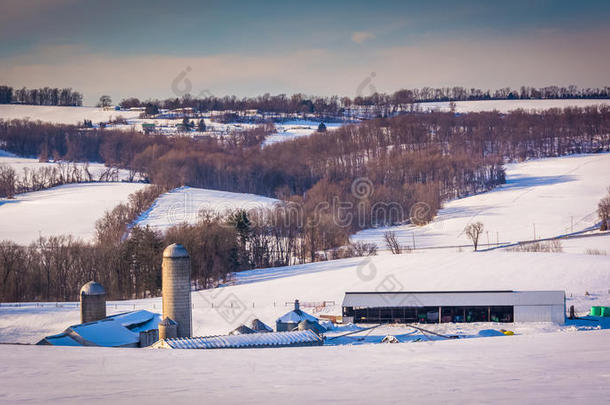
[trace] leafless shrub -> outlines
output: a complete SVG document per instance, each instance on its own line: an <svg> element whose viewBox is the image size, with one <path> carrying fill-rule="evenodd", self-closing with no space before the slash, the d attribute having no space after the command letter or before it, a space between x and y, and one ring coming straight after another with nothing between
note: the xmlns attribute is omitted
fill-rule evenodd
<svg viewBox="0 0 610 405"><path fill-rule="evenodd" d="M608 189L608 195L601 199L598 205L598 214L601 221L600 230L603 231L607 231L610 227L610 186Z"/></svg>
<svg viewBox="0 0 610 405"><path fill-rule="evenodd" d="M392 253L393 254L400 254L402 253L402 249L400 245L396 236L395 232L391 231L388 231L384 233L384 239L386 246Z"/></svg>
<svg viewBox="0 0 610 405"><path fill-rule="evenodd" d="M606 250L596 249L586 249L584 253L588 255L600 255L604 256L607 255L607 251Z"/></svg>
<svg viewBox="0 0 610 405"><path fill-rule="evenodd" d="M555 253L559 253L563 252L563 248L561 242L555 239L555 240L535 242L531 243L522 243L515 247L507 249L508 251L519 252L536 252Z"/></svg>

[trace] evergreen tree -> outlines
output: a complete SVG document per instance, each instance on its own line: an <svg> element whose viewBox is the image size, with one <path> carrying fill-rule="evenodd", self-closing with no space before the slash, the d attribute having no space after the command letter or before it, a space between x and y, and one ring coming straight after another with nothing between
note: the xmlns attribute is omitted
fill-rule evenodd
<svg viewBox="0 0 610 405"><path fill-rule="evenodd" d="M200 119L198 123L198 124L197 128L199 132L204 132L206 131L206 127L204 119Z"/></svg>

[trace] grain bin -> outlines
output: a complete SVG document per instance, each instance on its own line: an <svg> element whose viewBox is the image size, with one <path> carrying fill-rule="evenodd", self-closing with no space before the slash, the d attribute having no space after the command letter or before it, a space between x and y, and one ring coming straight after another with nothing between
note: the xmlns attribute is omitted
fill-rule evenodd
<svg viewBox="0 0 610 405"><path fill-rule="evenodd" d="M177 337L191 337L192 316L191 297L191 264L189 255L185 248L179 244L172 244L165 249L163 253L162 270L162 294L163 318L169 318L177 324Z"/></svg>
<svg viewBox="0 0 610 405"><path fill-rule="evenodd" d="M172 320L168 318L164 318L158 325L158 336L159 340L166 339L177 338L177 323Z"/></svg>
<svg viewBox="0 0 610 405"><path fill-rule="evenodd" d="M102 285L94 281L90 281L83 286L80 291L81 322L82 323L86 323L95 321L106 318L106 292Z"/></svg>

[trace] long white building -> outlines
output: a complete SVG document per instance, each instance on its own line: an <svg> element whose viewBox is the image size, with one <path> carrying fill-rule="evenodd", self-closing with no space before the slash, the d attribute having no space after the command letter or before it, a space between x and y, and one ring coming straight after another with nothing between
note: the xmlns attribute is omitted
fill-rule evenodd
<svg viewBox="0 0 610 405"><path fill-rule="evenodd" d="M381 292L346 292L342 306L344 322L363 323L423 323L464 322L552 322L560 324L565 323L565 291L510 291L502 290L500 291L469 291Z"/></svg>

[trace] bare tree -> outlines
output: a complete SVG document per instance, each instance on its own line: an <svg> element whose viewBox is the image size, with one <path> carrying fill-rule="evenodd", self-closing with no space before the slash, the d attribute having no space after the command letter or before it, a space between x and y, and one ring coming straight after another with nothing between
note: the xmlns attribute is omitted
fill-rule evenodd
<svg viewBox="0 0 610 405"><path fill-rule="evenodd" d="M610 186L608 189L608 195L602 198L598 205L598 214L601 221L600 228L601 231L605 231L609 229L610 225Z"/></svg>
<svg viewBox="0 0 610 405"><path fill-rule="evenodd" d="M402 253L402 250L397 238L395 232L391 231L388 231L384 233L384 240L388 249L393 253L391 254L398 254Z"/></svg>
<svg viewBox="0 0 610 405"><path fill-rule="evenodd" d="M17 178L15 170L9 166L0 165L0 198L14 198Z"/></svg>
<svg viewBox="0 0 610 405"><path fill-rule="evenodd" d="M466 226L464 230L464 231L468 237L472 242L474 246L474 250L477 251L480 236L484 228L484 225L480 222L475 222L477 223L472 223Z"/></svg>

